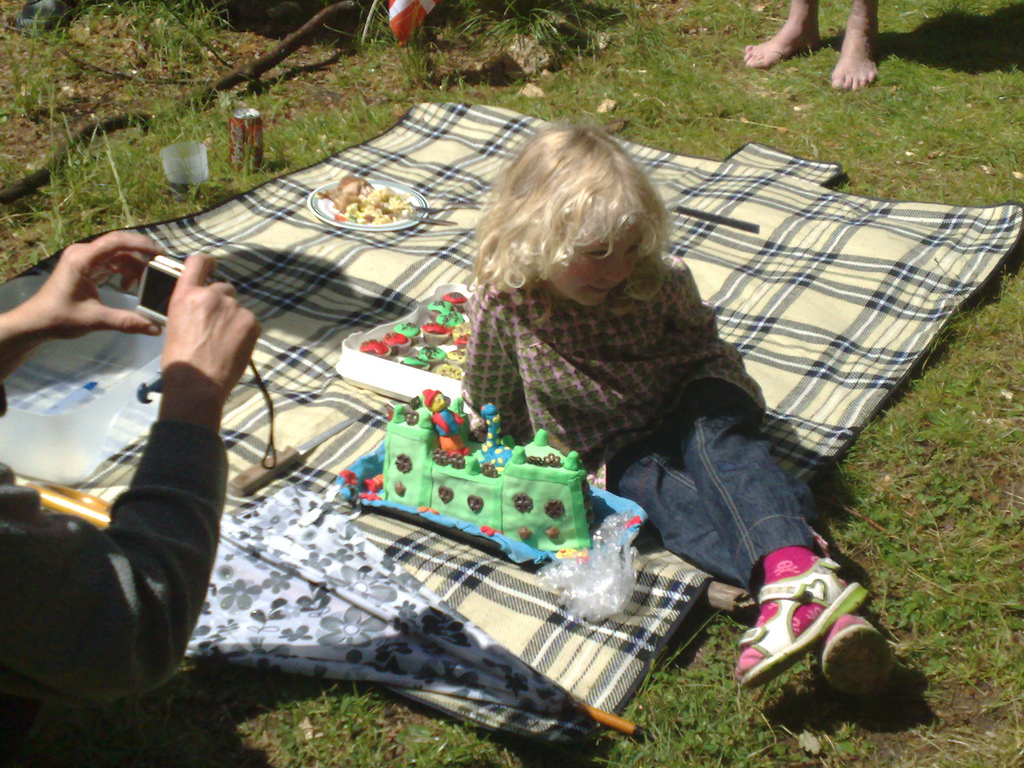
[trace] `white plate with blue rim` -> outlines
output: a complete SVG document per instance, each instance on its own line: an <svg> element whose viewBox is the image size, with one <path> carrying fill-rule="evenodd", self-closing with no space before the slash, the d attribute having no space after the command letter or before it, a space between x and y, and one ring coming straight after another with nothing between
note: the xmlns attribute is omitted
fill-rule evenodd
<svg viewBox="0 0 1024 768"><path fill-rule="evenodd" d="M376 189L387 189L395 194L406 198L411 207L404 218L382 224L350 222L346 220L330 198L323 196L323 193L337 186L338 181L316 188L307 198L307 207L316 217L339 228L367 232L380 232L401 230L416 225L419 221L414 209L427 207L427 201L422 195L410 188L392 182L368 179L367 181Z"/></svg>

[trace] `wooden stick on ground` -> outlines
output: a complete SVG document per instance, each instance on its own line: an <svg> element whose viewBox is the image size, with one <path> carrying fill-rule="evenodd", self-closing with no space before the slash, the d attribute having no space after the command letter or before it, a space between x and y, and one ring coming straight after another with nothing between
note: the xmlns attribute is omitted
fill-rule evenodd
<svg viewBox="0 0 1024 768"><path fill-rule="evenodd" d="M312 36L342 11L354 10L357 6L353 0L342 0L322 9L298 29L290 34L271 52L228 73L212 84L198 89L187 95L181 102L191 106L202 106L210 102L218 92L228 90L242 83L258 81L260 77L304 45ZM118 115L85 124L74 131L62 142L41 167L10 186L0 189L0 203L10 203L37 191L50 182L53 173L64 161L72 149L81 144L88 144L96 135L112 132L132 125L145 126L153 119L151 114L136 113Z"/></svg>
<svg viewBox="0 0 1024 768"><path fill-rule="evenodd" d="M271 52L230 72L211 85L201 88L186 97L185 101L194 105L205 104L221 91L227 90L244 82L255 82L263 75L301 47L329 21L341 12L356 8L356 3L352 0L342 0L324 8L298 29L291 33Z"/></svg>
<svg viewBox="0 0 1024 768"><path fill-rule="evenodd" d="M706 594L709 605L714 609L730 613L736 612L755 605L753 598L743 589L722 582L712 581Z"/></svg>

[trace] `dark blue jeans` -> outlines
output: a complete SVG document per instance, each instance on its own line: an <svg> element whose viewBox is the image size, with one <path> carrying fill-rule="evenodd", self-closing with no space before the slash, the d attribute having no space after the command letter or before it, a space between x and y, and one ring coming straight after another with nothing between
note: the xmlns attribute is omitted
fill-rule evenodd
<svg viewBox="0 0 1024 768"><path fill-rule="evenodd" d="M703 379L688 387L680 406L653 438L623 450L608 464L608 489L641 505L667 548L716 577L750 589L757 589L760 573L754 569L765 555L781 547L797 545L817 549L814 532L807 522L818 515L808 486L779 467L769 452L769 442L760 432L761 411L755 402L742 390L722 380Z"/></svg>

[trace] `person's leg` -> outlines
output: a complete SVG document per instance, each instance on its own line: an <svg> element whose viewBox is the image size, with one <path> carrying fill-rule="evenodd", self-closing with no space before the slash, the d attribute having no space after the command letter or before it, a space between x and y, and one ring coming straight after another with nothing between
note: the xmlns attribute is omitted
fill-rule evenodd
<svg viewBox="0 0 1024 768"><path fill-rule="evenodd" d="M639 503L662 536L666 547L720 578L736 582L755 592L761 583L769 585L760 591L761 612L756 627L744 636L744 648L735 673L743 685L760 685L784 670L814 647L839 617L850 612L867 594L858 584L848 585L837 578L834 563L820 558L815 535L806 521L816 515L810 488L778 466L769 451L770 443L759 431L760 410L745 393L722 381L705 381L692 385L676 418L656 438L614 460L608 471L612 490ZM845 643L833 646L831 670L840 681L855 677L846 666L849 659L863 659L865 642L877 651L877 643L863 631L852 629L843 636ZM665 433L676 434L682 458L666 458L665 447ZM857 622L878 635L867 623L857 617Z"/></svg>
<svg viewBox="0 0 1024 768"><path fill-rule="evenodd" d="M829 631L822 648L821 659L822 672L831 687L841 692L862 698L870 697L884 690L888 685L893 665L892 654L884 637L866 620L854 614L847 614L839 618Z"/></svg>
<svg viewBox="0 0 1024 768"><path fill-rule="evenodd" d="M747 66L760 69L766 69L783 60L801 52L818 47L820 43L818 20L818 0L791 0L789 14L782 28L769 40L760 44L747 46L744 53L744 62Z"/></svg>
<svg viewBox="0 0 1024 768"><path fill-rule="evenodd" d="M616 493L637 503L644 509L648 522L658 531L664 547L717 578L738 585L747 586L749 575L744 568L738 568L727 554L729 548L722 543L720 535L709 516L705 515L693 480L685 471L677 458L658 452L637 451L635 456L620 454L615 463L618 468L615 475L617 482L612 480L613 468L609 467L609 487Z"/></svg>
<svg viewBox="0 0 1024 768"><path fill-rule="evenodd" d="M864 696L880 691L887 683L892 661L886 641L868 622L852 613L868 594L859 584L848 584L837 577L838 565L821 557L813 532L805 521L817 516L810 489L775 463L768 440L761 434L754 405L737 390L724 389L719 381L708 384L699 383L687 394L701 405L684 458L706 498L719 492L723 509L733 518L740 548L733 560L752 570L751 582L765 584L758 594L760 613L754 628L744 635L734 676L744 687L764 684L786 669L824 639L822 669L830 685L844 692Z"/></svg>
<svg viewBox="0 0 1024 768"><path fill-rule="evenodd" d="M761 579L760 561L771 552L791 545L814 548L815 536L807 521L817 515L808 487L780 468L770 454L770 444L759 432L760 411L749 395L724 381L708 380L695 383L688 389L681 407L655 437L618 455L609 465L609 489L641 505L667 548L717 577L755 591Z"/></svg>
<svg viewBox="0 0 1024 768"><path fill-rule="evenodd" d="M790 547L802 548L816 559L817 539L807 520L818 517L812 495L808 486L780 467L770 453L770 442L760 431L760 410L746 394L724 382L699 382L686 393L695 411L691 430L682 440L683 463L694 482L704 510L726 547L725 554L743 576L742 585L755 592L763 581L762 562L772 553Z"/></svg>
<svg viewBox="0 0 1024 768"><path fill-rule="evenodd" d="M839 89L856 90L873 82L877 77L878 71L874 56L873 46L878 33L878 0L853 0L851 11L847 24L839 60L832 74L832 86Z"/></svg>

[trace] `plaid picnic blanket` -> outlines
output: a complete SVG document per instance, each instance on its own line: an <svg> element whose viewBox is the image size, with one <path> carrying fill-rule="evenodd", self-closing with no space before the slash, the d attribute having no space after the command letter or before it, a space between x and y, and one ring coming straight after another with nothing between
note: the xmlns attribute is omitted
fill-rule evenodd
<svg viewBox="0 0 1024 768"><path fill-rule="evenodd" d="M910 370L954 311L983 284L1018 244L1023 212L1015 204L976 208L876 200L836 192L828 187L842 173L839 165L798 158L764 146L749 144L722 161L688 157L626 142L625 146L650 173L671 209L683 206L754 225L759 231L675 212L671 254L687 258L705 299L717 307L722 335L737 345L769 402L768 427L781 462L806 477L835 461ZM296 473L266 490L267 495L287 482L322 491L343 468L378 445L383 433L383 398L340 379L335 371L344 337L405 314L437 284L465 281L472 257L475 210L496 174L540 120L502 109L458 104L422 104L381 136L299 171L277 178L214 209L175 221L140 227L178 258L200 249L219 257L219 275L234 282L244 302L258 314L265 330L254 358L275 401L278 446L295 445L348 416L360 415L359 423L319 447ZM700 594L706 576L662 550L640 557L642 598L628 620L597 625L570 621L529 572L395 520L363 515L359 524L369 538L439 596L539 671L599 708L621 711L669 636ZM458 226L419 225L398 231L373 233L342 231L314 217L307 208L309 192L350 172L415 188L433 205L447 205ZM235 391L226 409L224 431L233 474L260 460L269 429L262 399L248 379ZM107 461L84 487L110 498L127 482L141 447L137 443ZM476 710L431 694L412 692L435 705L489 726L536 733L543 727L504 723L500 712ZM227 513L240 520L254 502L232 498Z"/></svg>

